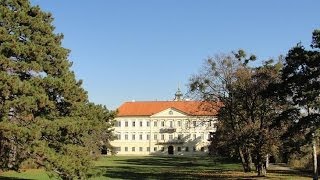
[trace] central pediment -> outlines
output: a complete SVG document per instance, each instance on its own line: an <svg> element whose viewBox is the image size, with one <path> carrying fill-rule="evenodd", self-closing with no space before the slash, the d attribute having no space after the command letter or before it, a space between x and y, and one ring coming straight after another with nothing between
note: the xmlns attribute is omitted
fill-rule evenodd
<svg viewBox="0 0 320 180"><path fill-rule="evenodd" d="M150 116L153 117L185 117L189 115L175 108L173 108L171 107L159 112L152 115Z"/></svg>

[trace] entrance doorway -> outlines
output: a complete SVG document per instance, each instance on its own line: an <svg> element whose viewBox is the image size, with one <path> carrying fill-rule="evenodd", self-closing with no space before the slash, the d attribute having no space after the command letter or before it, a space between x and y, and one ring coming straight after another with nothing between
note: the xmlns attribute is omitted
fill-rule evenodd
<svg viewBox="0 0 320 180"><path fill-rule="evenodd" d="M108 151L108 149L106 145L103 145L101 149L101 154L103 155L107 155Z"/></svg>
<svg viewBox="0 0 320 180"><path fill-rule="evenodd" d="M171 144L169 147L168 145L168 153L169 155L173 155L174 153L174 148Z"/></svg>

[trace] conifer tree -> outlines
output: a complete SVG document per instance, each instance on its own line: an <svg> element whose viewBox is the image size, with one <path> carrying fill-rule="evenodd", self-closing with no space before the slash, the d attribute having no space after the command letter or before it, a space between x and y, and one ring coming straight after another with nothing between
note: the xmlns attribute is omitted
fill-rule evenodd
<svg viewBox="0 0 320 180"><path fill-rule="evenodd" d="M289 51L285 59L285 63L282 72L283 83L279 86L283 87L281 94L287 102L287 103L293 106L295 110L292 114L292 118L290 120L291 126L285 136L286 141L285 142L292 152L299 150L303 146L309 145L313 144L314 150L313 154L314 166L314 179L318 179L317 168L316 148L316 143L320 135L320 61L320 30L314 30L312 38L311 49L307 49L299 43Z"/></svg>
<svg viewBox="0 0 320 180"><path fill-rule="evenodd" d="M108 140L113 137L110 128L112 124L113 114L104 107L89 103L86 91L81 86L82 82L76 80L75 75L70 69L72 64L68 59L69 50L62 47L63 34L54 34L53 18L51 14L44 12L37 6L32 6L28 0L1 0L0 5L0 158L0 170L19 170L21 163L28 159L32 159L36 164L65 179L80 178L85 178L90 167L91 154L96 151L103 142L108 144Z"/></svg>

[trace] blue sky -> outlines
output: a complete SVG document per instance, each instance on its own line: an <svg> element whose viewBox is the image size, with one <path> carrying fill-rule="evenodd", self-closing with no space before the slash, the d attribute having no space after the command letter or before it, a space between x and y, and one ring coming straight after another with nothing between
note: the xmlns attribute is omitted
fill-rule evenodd
<svg viewBox="0 0 320 180"><path fill-rule="evenodd" d="M38 4L43 10L51 12L55 19L56 32L64 34L63 46L71 50L70 59L73 63L72 69L75 71L77 78L84 81L83 87L88 91L89 99L96 103L105 105L110 109L115 109L124 102L134 100L138 101L145 100L171 100L179 84L182 91L186 94L188 80L192 74L199 72L205 58L221 53L227 53L241 48L248 52L256 55L260 61L272 58L276 58L281 54L285 55L288 50L299 42L308 47L311 41L311 34L313 30L320 27L320 1L314 0L293 1L289 0L270 0L266 1L248 0L239 1L235 0L148 0L94 0L90 1L80 0L31 0L32 4Z"/></svg>

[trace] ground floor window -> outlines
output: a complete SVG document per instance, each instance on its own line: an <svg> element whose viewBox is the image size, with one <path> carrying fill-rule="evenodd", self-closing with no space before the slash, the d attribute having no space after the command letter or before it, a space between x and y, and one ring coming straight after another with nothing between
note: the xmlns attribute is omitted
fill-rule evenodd
<svg viewBox="0 0 320 180"><path fill-rule="evenodd" d="M177 151L180 152L181 152L181 147L177 147Z"/></svg>
<svg viewBox="0 0 320 180"><path fill-rule="evenodd" d="M154 152L158 151L157 150L157 147L154 147Z"/></svg>
<svg viewBox="0 0 320 180"><path fill-rule="evenodd" d="M205 151L205 147L201 147L201 151L204 152Z"/></svg>
<svg viewBox="0 0 320 180"><path fill-rule="evenodd" d="M125 151L127 152L128 151L128 147L125 147Z"/></svg>
<svg viewBox="0 0 320 180"><path fill-rule="evenodd" d="M116 147L115 150L117 152L121 151L121 147Z"/></svg>
<svg viewBox="0 0 320 180"><path fill-rule="evenodd" d="M168 154L173 155L174 153L174 148L171 144L169 147L168 145Z"/></svg>
<svg viewBox="0 0 320 180"><path fill-rule="evenodd" d="M194 145L193 149L194 153L196 151L196 147Z"/></svg>
<svg viewBox="0 0 320 180"><path fill-rule="evenodd" d="M143 147L139 147L139 151L143 151Z"/></svg>
<svg viewBox="0 0 320 180"><path fill-rule="evenodd" d="M147 147L147 151L149 152L150 151L150 147Z"/></svg>
<svg viewBox="0 0 320 180"><path fill-rule="evenodd" d="M161 147L161 151L163 152L164 151L164 147Z"/></svg>
<svg viewBox="0 0 320 180"><path fill-rule="evenodd" d="M135 152L135 147L132 147L132 152Z"/></svg>
<svg viewBox="0 0 320 180"><path fill-rule="evenodd" d="M185 147L185 151L188 152L189 151L189 147Z"/></svg>

